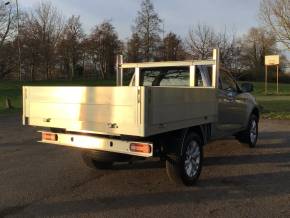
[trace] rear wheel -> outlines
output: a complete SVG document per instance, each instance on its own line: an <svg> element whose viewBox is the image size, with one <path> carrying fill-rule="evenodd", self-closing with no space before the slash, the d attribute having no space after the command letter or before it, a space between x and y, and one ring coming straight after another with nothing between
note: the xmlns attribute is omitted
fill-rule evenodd
<svg viewBox="0 0 290 218"><path fill-rule="evenodd" d="M253 148L256 146L258 139L258 130L259 125L258 121L259 121L257 116L253 114L252 114L250 118L250 119L247 130L243 132L242 132L236 136L236 137L240 143L249 145L249 147Z"/></svg>
<svg viewBox="0 0 290 218"><path fill-rule="evenodd" d="M89 168L96 169L111 169L113 165L113 162L111 161L102 161L98 160L93 157L92 158L91 152L82 152L82 157L83 161Z"/></svg>
<svg viewBox="0 0 290 218"><path fill-rule="evenodd" d="M175 161L169 158L166 162L166 168L169 178L173 181L178 184L184 184L188 186L194 185L197 181L200 175L202 169L203 157L203 149L200 137L195 133L190 133L186 138L183 146L182 153Z"/></svg>

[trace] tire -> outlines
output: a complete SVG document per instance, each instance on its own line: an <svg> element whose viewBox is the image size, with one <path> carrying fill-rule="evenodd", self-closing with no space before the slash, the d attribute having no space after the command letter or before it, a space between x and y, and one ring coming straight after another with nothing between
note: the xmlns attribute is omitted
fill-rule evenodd
<svg viewBox="0 0 290 218"><path fill-rule="evenodd" d="M253 114L252 114L250 118L250 120L246 131L239 133L236 137L237 139L240 143L248 145L251 148L255 148L258 140L259 130L259 120L257 116Z"/></svg>
<svg viewBox="0 0 290 218"><path fill-rule="evenodd" d="M99 161L95 159L92 157L90 152L82 152L82 157L83 161L86 165L87 166L92 169L97 169L101 170L106 169L111 169L113 165L113 162L109 161Z"/></svg>
<svg viewBox="0 0 290 218"><path fill-rule="evenodd" d="M166 169L169 179L177 184L183 184L187 186L191 186L195 185L198 180L202 170L203 158L203 148L200 136L195 133L190 133L186 138L183 145L182 154L174 160L169 157L166 161Z"/></svg>

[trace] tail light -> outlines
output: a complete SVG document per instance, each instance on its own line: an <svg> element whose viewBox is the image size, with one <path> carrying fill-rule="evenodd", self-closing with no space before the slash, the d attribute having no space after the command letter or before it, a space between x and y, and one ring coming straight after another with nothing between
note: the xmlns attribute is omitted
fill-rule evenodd
<svg viewBox="0 0 290 218"><path fill-rule="evenodd" d="M151 145L150 144L138 143L131 143L130 146L130 151L134 152L145 153L151 153L152 151Z"/></svg>
<svg viewBox="0 0 290 218"><path fill-rule="evenodd" d="M58 138L57 134L51 133L42 133L42 140L49 141L57 141L58 139Z"/></svg>

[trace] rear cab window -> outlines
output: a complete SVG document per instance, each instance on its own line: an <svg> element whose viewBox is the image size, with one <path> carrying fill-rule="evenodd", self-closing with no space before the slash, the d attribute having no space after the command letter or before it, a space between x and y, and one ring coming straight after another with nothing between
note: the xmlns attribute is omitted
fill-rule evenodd
<svg viewBox="0 0 290 218"><path fill-rule="evenodd" d="M151 68L153 69L145 68L147 69L142 69L140 73L140 85L143 86L154 86L165 87L169 86L189 87L190 85L190 71L188 67L179 67L175 68Z"/></svg>

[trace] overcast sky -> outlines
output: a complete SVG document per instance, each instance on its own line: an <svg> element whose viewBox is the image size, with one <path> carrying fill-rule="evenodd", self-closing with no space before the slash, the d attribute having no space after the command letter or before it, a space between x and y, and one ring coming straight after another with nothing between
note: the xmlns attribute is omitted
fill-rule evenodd
<svg viewBox="0 0 290 218"><path fill-rule="evenodd" d="M239 34L245 33L250 27L258 25L258 18L259 0L152 0L156 10L165 22L165 32L174 31L183 37L187 35L189 28L195 24L200 23L205 23L212 26L217 30L221 30L225 28L233 30ZM132 26L137 13L140 7L141 0L50 0L67 18L72 14L76 15L80 15L86 31L88 31L97 24L105 20L111 20L122 39L126 39L130 35ZM39 0L19 0L20 4L22 8L32 8L38 4Z"/></svg>

